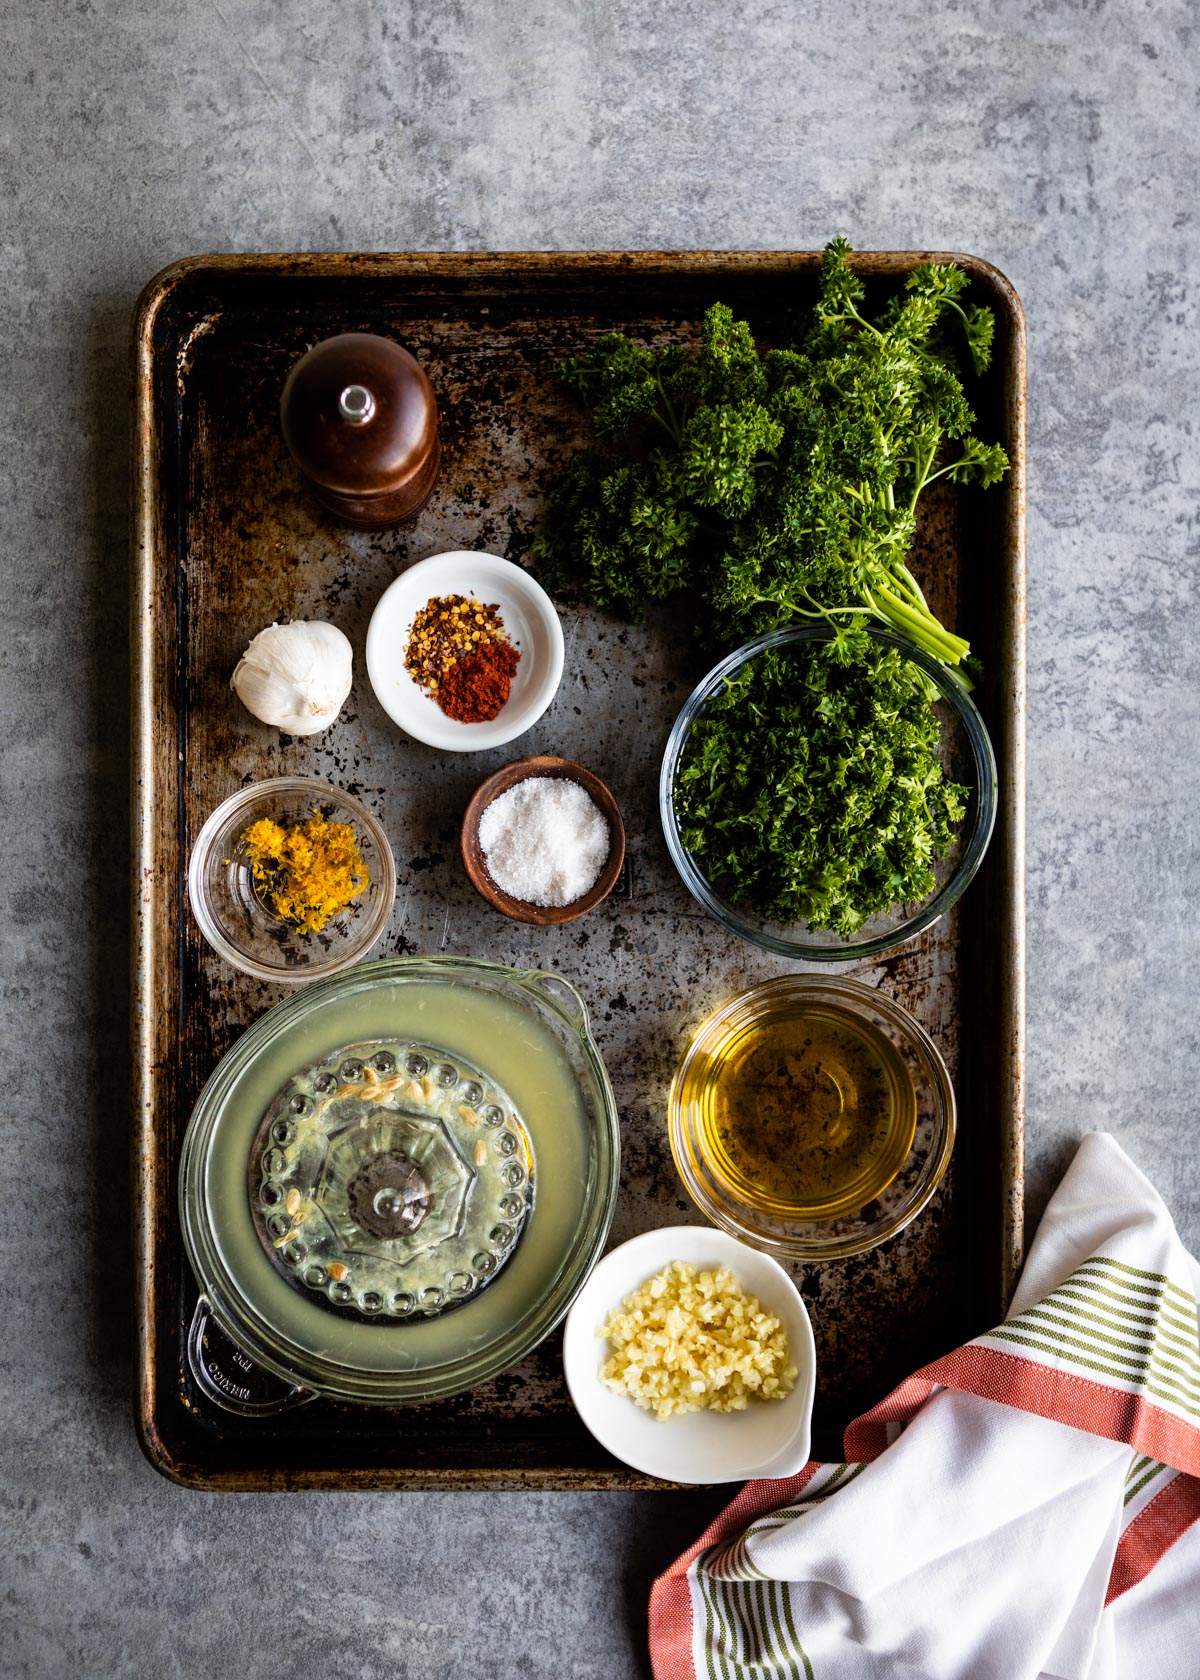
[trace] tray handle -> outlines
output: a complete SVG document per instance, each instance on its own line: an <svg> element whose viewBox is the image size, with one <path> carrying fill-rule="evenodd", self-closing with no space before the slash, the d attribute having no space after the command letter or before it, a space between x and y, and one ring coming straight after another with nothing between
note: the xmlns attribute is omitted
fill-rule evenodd
<svg viewBox="0 0 1200 1680"><path fill-rule="evenodd" d="M314 1391L288 1383L249 1358L222 1328L214 1316L209 1298L203 1292L196 1303L187 1339L187 1358L192 1375L204 1395L221 1409L243 1417L265 1417L306 1403L318 1397Z"/></svg>

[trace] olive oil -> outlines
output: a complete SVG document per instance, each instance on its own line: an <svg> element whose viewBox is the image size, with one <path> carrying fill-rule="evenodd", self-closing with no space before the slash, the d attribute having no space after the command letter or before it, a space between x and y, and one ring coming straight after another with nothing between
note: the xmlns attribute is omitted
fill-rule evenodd
<svg viewBox="0 0 1200 1680"><path fill-rule="evenodd" d="M878 1196L896 1175L913 1145L917 1111L916 1093L904 1062L886 1035L834 1008L790 1000L763 1014L739 1015L684 1069L677 1100L695 1115L698 1144L715 1175L736 1195L774 1214L798 1220L818 1220L857 1211Z"/></svg>

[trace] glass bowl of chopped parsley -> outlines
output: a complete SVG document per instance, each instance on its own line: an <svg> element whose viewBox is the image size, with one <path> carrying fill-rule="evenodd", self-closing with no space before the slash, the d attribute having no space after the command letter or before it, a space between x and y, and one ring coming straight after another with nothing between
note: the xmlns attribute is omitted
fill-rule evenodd
<svg viewBox="0 0 1200 1680"><path fill-rule="evenodd" d="M383 827L359 799L317 778L280 777L246 785L224 801L206 820L192 848L188 871L188 900L195 920L211 947L236 969L260 979L296 983L339 972L364 957L377 942L391 915L397 886L394 859Z"/></svg>
<svg viewBox="0 0 1200 1680"><path fill-rule="evenodd" d="M660 811L669 852L689 892L711 915L740 936L778 955L807 961L846 962L876 955L911 939L949 910L974 877L992 834L998 797L995 760L987 730L960 677L902 637L856 618L835 627L823 621L773 631L746 644L716 665L690 695L669 736L660 777Z"/></svg>

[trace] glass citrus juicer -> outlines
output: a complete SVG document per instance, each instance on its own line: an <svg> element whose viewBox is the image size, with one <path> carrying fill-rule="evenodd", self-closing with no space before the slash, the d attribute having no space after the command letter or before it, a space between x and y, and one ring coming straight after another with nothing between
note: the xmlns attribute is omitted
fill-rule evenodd
<svg viewBox="0 0 1200 1680"><path fill-rule="evenodd" d="M562 1318L604 1246L620 1173L616 1104L578 993L558 975L454 958L402 958L368 963L305 988L262 1016L221 1062L202 1093L185 1135L180 1170L180 1205L185 1247L201 1291L187 1346L194 1379L210 1400L242 1415L261 1415L317 1397L396 1406L439 1398L479 1385L528 1353Z"/></svg>

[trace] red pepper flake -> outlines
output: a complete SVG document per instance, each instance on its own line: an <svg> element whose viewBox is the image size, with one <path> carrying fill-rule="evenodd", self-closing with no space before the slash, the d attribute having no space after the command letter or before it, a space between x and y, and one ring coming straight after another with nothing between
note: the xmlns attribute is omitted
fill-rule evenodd
<svg viewBox="0 0 1200 1680"><path fill-rule="evenodd" d="M473 598L456 594L431 598L415 616L405 655L405 667L416 682L432 694L436 693L440 680L455 661L470 654L486 641L506 639L498 603L485 604Z"/></svg>
<svg viewBox="0 0 1200 1680"><path fill-rule="evenodd" d="M490 721L495 718L509 698L512 680L521 654L506 638L484 642L473 652L457 660L443 676L435 697L442 711L454 720L466 723Z"/></svg>

